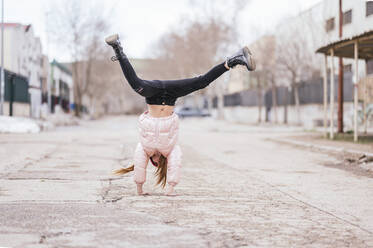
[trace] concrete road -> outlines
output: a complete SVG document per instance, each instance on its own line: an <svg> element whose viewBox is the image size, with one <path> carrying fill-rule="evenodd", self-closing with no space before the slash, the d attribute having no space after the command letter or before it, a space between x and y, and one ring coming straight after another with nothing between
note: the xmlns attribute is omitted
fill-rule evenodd
<svg viewBox="0 0 373 248"><path fill-rule="evenodd" d="M269 139L298 134L296 129L246 126L208 119L189 119L180 121L180 144L184 153L182 179L177 188L178 197L168 197L163 195L164 190L154 186L153 167L148 165L148 180L144 188L151 196L137 196L131 175L120 177L112 176L111 171L131 162L132 154L138 139L136 117L111 117L99 121L84 122L79 126L62 128L55 131L38 134L17 135L9 134L0 136L0 247L373 247L373 178L368 175L358 174L336 167L341 161L332 155L303 149L274 142Z"/></svg>

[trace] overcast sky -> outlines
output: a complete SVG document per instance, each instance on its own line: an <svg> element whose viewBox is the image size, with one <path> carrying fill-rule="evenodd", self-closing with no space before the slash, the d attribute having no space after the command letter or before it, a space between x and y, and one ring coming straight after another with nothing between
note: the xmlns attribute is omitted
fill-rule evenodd
<svg viewBox="0 0 373 248"><path fill-rule="evenodd" d="M190 0L105 0L105 6L109 9L114 8L112 32L117 32L125 35L123 43L126 45L126 51L130 57L146 58L149 50L159 37L170 29L175 27L183 16L188 16L193 15L194 8L190 6ZM244 44L248 44L253 41L261 35L273 31L278 22L287 17L293 16L306 9L311 7L321 0L251 0L240 14L239 25L244 27L240 33L240 42ZM69 59L56 49L49 46L48 52L45 18L46 7L50 0L4 0L5 14L5 22L18 22L24 24L32 24L36 35L41 38L44 52L49 54L50 59L54 57L62 61Z"/></svg>

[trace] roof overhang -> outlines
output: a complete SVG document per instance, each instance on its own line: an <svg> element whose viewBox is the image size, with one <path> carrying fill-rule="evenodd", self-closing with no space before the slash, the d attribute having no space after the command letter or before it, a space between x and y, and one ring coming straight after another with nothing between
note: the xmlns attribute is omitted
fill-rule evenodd
<svg viewBox="0 0 373 248"><path fill-rule="evenodd" d="M316 50L316 53L322 53L328 55L333 47L334 52L334 56L346 58L354 58L354 45L357 40L358 42L358 59L373 59L373 30L361 34L350 38L337 41L329 44Z"/></svg>

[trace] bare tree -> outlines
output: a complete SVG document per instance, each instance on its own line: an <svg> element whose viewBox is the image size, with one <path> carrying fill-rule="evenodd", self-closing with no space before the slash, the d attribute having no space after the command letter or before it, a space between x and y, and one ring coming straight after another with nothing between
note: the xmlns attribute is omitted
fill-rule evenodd
<svg viewBox="0 0 373 248"><path fill-rule="evenodd" d="M278 111L277 88L276 82L274 74L272 74L270 79L271 85L272 97L272 101L274 112L274 123L278 124Z"/></svg>
<svg viewBox="0 0 373 248"><path fill-rule="evenodd" d="M97 118L105 114L118 114L122 113L129 114L136 114L142 112L145 107L144 99L132 90L125 78L118 63L114 63L109 59L112 55L112 50L108 48L102 55L103 58L92 59L90 63L83 61L78 63L78 72L86 72L89 65L90 67L90 86L87 91L83 100L83 102L89 106L89 113L92 118ZM131 63L135 66L137 72L140 77L151 75L151 65L150 61L144 60L131 59Z"/></svg>
<svg viewBox="0 0 373 248"><path fill-rule="evenodd" d="M272 93L272 102L275 114L275 123L277 123L277 99L276 95L275 66L275 40L274 36L270 35L266 35L261 38L251 45L252 50L255 51L255 57L257 66L256 71L252 72L250 76L253 79L251 83L251 87L256 89L258 96L258 122L261 122L263 99L263 91L269 87L271 87Z"/></svg>
<svg viewBox="0 0 373 248"><path fill-rule="evenodd" d="M105 18L102 6L92 2L88 3L75 0L53 2L49 7L48 29L51 37L56 46L65 51L72 60L72 68L74 84L74 101L76 105L75 114L79 117L82 106L84 97L92 98L94 83L92 83L92 69L94 61L100 59L103 53L103 38L108 28L107 18Z"/></svg>
<svg viewBox="0 0 373 248"><path fill-rule="evenodd" d="M247 1L236 0L228 3L220 0L216 1L190 1L192 7L195 8L195 16L190 19L183 19L180 23L177 28L164 35L158 42L156 52L157 50L156 58L160 61L159 76L166 78L181 78L195 76L208 70L211 66L224 58L229 50L233 47L237 48L237 30L236 21L239 13L243 8ZM216 82L209 90L221 95L218 99L222 100L223 91ZM207 90L202 90L194 95L200 94L205 95ZM223 104L217 104L222 108ZM228 9L226 4L231 5ZM223 16L227 18L220 18Z"/></svg>
<svg viewBox="0 0 373 248"><path fill-rule="evenodd" d="M265 85L262 85L266 83L265 76L266 75L259 71L254 71L252 74L252 83L251 87L253 87L256 91L257 95L258 111L258 118L257 122L260 123L262 122L262 115L263 97L263 88L265 88Z"/></svg>
<svg viewBox="0 0 373 248"><path fill-rule="evenodd" d="M232 40L233 35L231 29L225 24L213 19L211 19L205 22L193 21L186 27L184 32L182 34L180 31L174 30L162 37L158 44L158 57L162 62L162 67L166 67L169 69L164 71L164 76L169 77L185 77L195 75L203 72L207 69L211 67L211 65L222 58L218 55L221 49Z"/></svg>
<svg viewBox="0 0 373 248"><path fill-rule="evenodd" d="M294 93L294 99L297 115L297 123L301 124L301 118L299 88L299 84L302 80L306 80L316 76L320 76L320 70L319 65L321 64L320 57L315 55L316 46L321 42L320 35L314 35L324 32L322 23L314 20L321 20L321 13L315 13L309 10L300 16L286 21L286 24L280 25L275 34L276 38L276 66L275 68L277 72L276 75L280 80L280 84L284 84L290 86Z"/></svg>
<svg viewBox="0 0 373 248"><path fill-rule="evenodd" d="M315 67L313 51L309 43L309 41L300 35L301 31L297 29L293 29L292 32L285 36L282 36L281 39L277 39L276 54L276 63L278 72L278 76L282 77L289 82L289 84L293 90L294 94L294 98L297 114L297 123L301 124L300 113L299 83L303 80L310 78L314 75L317 70Z"/></svg>

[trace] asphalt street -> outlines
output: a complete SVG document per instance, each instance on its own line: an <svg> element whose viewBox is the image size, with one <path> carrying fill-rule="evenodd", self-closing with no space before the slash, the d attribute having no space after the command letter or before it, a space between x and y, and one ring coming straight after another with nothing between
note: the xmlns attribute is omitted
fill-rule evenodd
<svg viewBox="0 0 373 248"><path fill-rule="evenodd" d="M131 163L135 146L138 141L137 116L116 116L94 121L82 121L79 126L65 127L38 134L0 134L0 247L373 247L373 180L371 176L356 173L336 166L343 162L335 155L284 144L272 140L303 134L300 129L283 127L251 126L208 119L181 119L179 143L183 152L182 176L180 184L176 187L177 197L164 196L164 189L154 186L153 166L149 164L147 181L144 187L149 196L138 196L130 174L120 177L112 175L112 171Z"/></svg>

